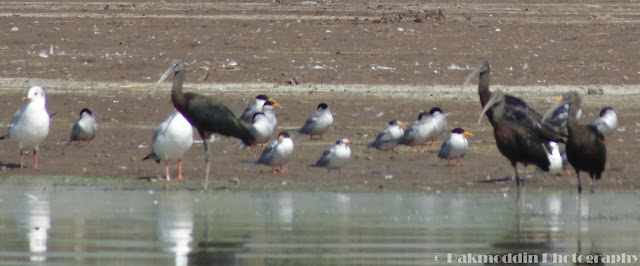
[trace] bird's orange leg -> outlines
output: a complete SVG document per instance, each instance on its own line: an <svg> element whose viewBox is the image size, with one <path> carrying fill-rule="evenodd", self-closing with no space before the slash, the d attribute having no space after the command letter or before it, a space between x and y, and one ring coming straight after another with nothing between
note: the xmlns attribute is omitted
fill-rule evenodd
<svg viewBox="0 0 640 266"><path fill-rule="evenodd" d="M276 174L279 172L276 170L274 165L272 165L272 174Z"/></svg>
<svg viewBox="0 0 640 266"><path fill-rule="evenodd" d="M460 158L455 159L457 160L457 164L455 164L459 167L461 165L459 159Z"/></svg>
<svg viewBox="0 0 640 266"><path fill-rule="evenodd" d="M169 160L165 161L165 168L167 181L168 181L172 180L170 179L169 166L169 161L167 161Z"/></svg>
<svg viewBox="0 0 640 266"><path fill-rule="evenodd" d="M282 164L280 164L280 173L285 173L285 171Z"/></svg>
<svg viewBox="0 0 640 266"><path fill-rule="evenodd" d="M182 168L183 164L182 162L182 158L179 158L178 161L178 178L179 180L183 180L182 173Z"/></svg>
<svg viewBox="0 0 640 266"><path fill-rule="evenodd" d="M436 146L435 142L435 138L433 136L431 139L431 146L435 146L434 147Z"/></svg>
<svg viewBox="0 0 640 266"><path fill-rule="evenodd" d="M37 150L34 149L33 151L34 159L34 169L38 169L38 165Z"/></svg>
<svg viewBox="0 0 640 266"><path fill-rule="evenodd" d="M572 177L572 175L570 169L567 168L565 169L568 176L571 177Z"/></svg>

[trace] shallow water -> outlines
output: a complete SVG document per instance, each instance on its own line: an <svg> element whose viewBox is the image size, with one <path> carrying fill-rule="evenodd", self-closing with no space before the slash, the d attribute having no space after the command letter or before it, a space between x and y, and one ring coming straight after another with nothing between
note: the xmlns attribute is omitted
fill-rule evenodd
<svg viewBox="0 0 640 266"><path fill-rule="evenodd" d="M520 254L540 256L544 253L571 254L638 254L637 241L640 237L640 196L634 192L614 191L582 196L579 202L576 193L524 193L519 205L510 194L473 193L455 194L359 193L271 192L238 192L140 191L104 190L85 187L61 187L4 183L0 188L0 265L30 264L65 265L187 265L342 264L431 264L436 259L459 259L464 254Z"/></svg>

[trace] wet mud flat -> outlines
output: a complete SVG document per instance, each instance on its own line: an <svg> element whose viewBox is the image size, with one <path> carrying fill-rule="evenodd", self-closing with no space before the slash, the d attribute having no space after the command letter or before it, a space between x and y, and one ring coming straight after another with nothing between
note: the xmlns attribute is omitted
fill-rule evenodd
<svg viewBox="0 0 640 266"><path fill-rule="evenodd" d="M202 3L190 1L165 3L136 1L115 5L65 1L58 3L0 3L0 20L9 26L0 33L7 42L0 46L1 99L0 118L4 132L14 112L20 107L29 85L42 85L47 91L49 112L54 114L50 133L40 152L41 169L15 169L19 159L16 145L7 141L0 143L1 176L20 182L33 179L48 178L64 183L135 187L200 188L204 173L203 144L195 144L185 157L185 182L148 182L164 172L162 165L140 160L149 152L154 127L172 112L167 82L152 100L147 98L150 87L174 57L183 57L190 63L185 90L214 95L238 114L256 94L267 92L285 107L277 111L282 131L300 127L321 101L329 104L337 122L321 142L297 137L295 156L286 166L287 174L272 175L268 167L251 165L259 153L234 148L232 139L221 138L213 144L212 176L215 188L282 190L370 191L388 190L409 191L510 190L516 185L511 182L492 182L512 175L509 163L496 149L490 124L476 124L480 108L474 84L461 91L460 84L481 58L492 63L492 88L499 88L526 101L540 112L545 112L554 98L568 90L577 90L584 95L584 123L592 120L603 106L613 106L619 113L620 129L607 138L608 158L607 170L595 189L636 189L638 185L636 157L640 146L638 109L634 100L638 95L640 57L633 49L639 21L634 3L602 3L598 1L575 4L544 2L513 3L505 0L488 4L433 2L424 5L411 2L377 3L353 1L305 3L295 1ZM414 153L406 146L391 154L363 148L392 119L414 122L419 112L438 105L448 113L449 128L460 127L475 133L461 167L450 167L435 158L439 146L430 148L424 153ZM323 150L343 136L354 141L352 162L339 174L306 166L318 159ZM64 144L81 108L91 107L100 122L99 136L89 144ZM575 191L576 179L565 175L538 174L528 168L527 188ZM32 166L31 153L27 155L27 166Z"/></svg>

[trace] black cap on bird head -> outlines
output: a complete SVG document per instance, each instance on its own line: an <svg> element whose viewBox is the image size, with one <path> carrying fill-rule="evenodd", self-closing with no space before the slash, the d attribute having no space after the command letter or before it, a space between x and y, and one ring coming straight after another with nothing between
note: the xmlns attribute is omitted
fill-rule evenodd
<svg viewBox="0 0 640 266"><path fill-rule="evenodd" d="M280 106L276 101L272 99L268 99L263 105L263 107L266 106L273 106L275 108L281 108L281 104Z"/></svg>
<svg viewBox="0 0 640 266"><path fill-rule="evenodd" d="M600 114L600 116L604 116L607 111L612 111L616 112L615 111L612 107L607 106L603 108L602 107Z"/></svg>
<svg viewBox="0 0 640 266"><path fill-rule="evenodd" d="M282 132L278 134L278 139L281 139L290 138L290 137L289 133L286 132Z"/></svg>
<svg viewBox="0 0 640 266"><path fill-rule="evenodd" d="M424 111L420 113L418 117L418 120L421 120L426 118L432 115L428 112Z"/></svg>
<svg viewBox="0 0 640 266"><path fill-rule="evenodd" d="M93 115L92 114L91 110L87 108L83 108L80 113L80 115L81 117L83 113L88 113L89 115Z"/></svg>
<svg viewBox="0 0 640 266"><path fill-rule="evenodd" d="M262 100L266 101L270 99L269 98L267 95L261 94L257 96L256 95L256 99Z"/></svg>
<svg viewBox="0 0 640 266"><path fill-rule="evenodd" d="M339 145L340 144L351 145L352 143L348 138L344 138L339 140L335 143Z"/></svg>
<svg viewBox="0 0 640 266"><path fill-rule="evenodd" d="M326 110L328 107L329 106L325 103L321 103L317 106L317 110Z"/></svg>
<svg viewBox="0 0 640 266"><path fill-rule="evenodd" d="M461 134L465 136L473 136L470 132L465 130L461 128L456 128L451 131L452 134Z"/></svg>
<svg viewBox="0 0 640 266"><path fill-rule="evenodd" d="M437 112L439 112L443 114L444 114L444 112L441 108L437 107L432 108L429 112L432 115Z"/></svg>

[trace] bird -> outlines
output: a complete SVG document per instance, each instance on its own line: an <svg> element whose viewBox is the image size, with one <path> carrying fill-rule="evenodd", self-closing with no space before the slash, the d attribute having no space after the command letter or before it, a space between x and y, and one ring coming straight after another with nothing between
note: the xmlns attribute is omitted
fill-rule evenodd
<svg viewBox="0 0 640 266"><path fill-rule="evenodd" d="M273 134L273 128L269 120L266 115L262 112L258 112L253 115L253 121L249 129L250 133L254 136L255 140L254 144L259 144L263 145L268 142L272 138Z"/></svg>
<svg viewBox="0 0 640 266"><path fill-rule="evenodd" d="M152 150L150 154L143 158L143 160L153 159L157 164L164 160L165 164L166 176L167 180L170 180L169 161L178 159L178 179L183 180L182 171L182 158L184 154L193 144L193 130L191 125L180 112L176 110L164 121L158 125L154 133L152 144Z"/></svg>
<svg viewBox="0 0 640 266"><path fill-rule="evenodd" d="M257 96L256 96L255 100L247 106L243 113L237 118L243 121L248 123L252 122L253 115L258 112L262 111L263 104L270 99L273 100L266 95L265 94L261 94Z"/></svg>
<svg viewBox="0 0 640 266"><path fill-rule="evenodd" d="M431 137L430 135L431 142L431 146L435 146L434 142L436 138L437 137L441 135L446 131L447 125L446 115L442 109L438 107L433 107L430 111L431 116L433 120L434 128L434 132L433 130Z"/></svg>
<svg viewBox="0 0 640 266"><path fill-rule="evenodd" d="M516 167L518 162L524 163L525 165L532 164L536 165L545 172L549 171L550 162L547 155L549 154L547 145L550 140L544 138L544 134L541 135L536 133L537 131L513 121L506 119L505 112L514 111L507 108L507 96L500 90L495 90L490 98L485 105L479 117L478 124L480 124L483 116L492 109L491 116L487 116L492 123L494 130L494 135L498 149L510 162L513 168L519 195L519 189L521 181Z"/></svg>
<svg viewBox="0 0 640 266"><path fill-rule="evenodd" d="M605 169L606 159L606 147L604 141L604 136L595 125L591 124L585 125L579 124L577 117L577 113L581 106L581 100L579 95L576 91L571 91L556 99L556 105L552 106L547 113L548 114L565 104L569 105L567 126L568 130L568 140L566 144L566 153L568 161L573 167L576 173L578 180L578 193L580 194L582 190L582 186L580 180L580 171L588 172L592 180L600 180L602 173Z"/></svg>
<svg viewBox="0 0 640 266"><path fill-rule="evenodd" d="M278 138L270 143L262 153L258 160L254 164L261 164L271 166L273 174L281 173L285 173L283 166L291 157L293 153L294 149L294 145L293 141L290 136L288 132L282 132L278 134ZM280 165L280 170L276 170L275 165Z"/></svg>
<svg viewBox="0 0 640 266"><path fill-rule="evenodd" d="M505 95L504 104L503 120L507 120L515 123L526 129L531 131L535 134L551 141L565 143L566 135L563 134L556 128L544 121L543 116L538 113L523 100L517 97L509 95ZM463 84L462 89L466 86L474 76L479 74L478 91L481 105L483 109L492 96L489 86L490 82L490 73L491 69L488 61L485 60L480 62L478 66L468 75ZM495 118L492 110L488 108L486 115L492 125Z"/></svg>
<svg viewBox="0 0 640 266"><path fill-rule="evenodd" d="M50 123L50 117L46 108L46 96L43 88L39 86L33 86L28 90L28 94L24 101L26 102L21 108L16 111L9 126L9 134L5 136L0 137L0 139L10 139L16 142L20 150L20 154L21 168L24 168L24 155L23 151L25 147L33 147L34 164L34 168L38 169L38 163L37 152L42 141L48 136Z"/></svg>
<svg viewBox="0 0 640 266"><path fill-rule="evenodd" d="M304 134L309 135L310 140L313 140L313 135L319 135L322 141L323 134L327 132L334 120L330 110L326 103L320 103L317 107L317 112L306 120L305 124L296 132L299 134Z"/></svg>
<svg viewBox="0 0 640 266"><path fill-rule="evenodd" d="M368 143L368 148L375 148L382 151L391 150L393 151L394 147L397 146L399 140L404 134L404 128L407 125L399 120L393 120L388 123L386 128L380 132L378 134L375 141L369 144Z"/></svg>
<svg viewBox="0 0 640 266"><path fill-rule="evenodd" d="M150 95L152 96L158 88L161 82L172 73L174 74L171 96L172 102L174 106L187 120L191 125L195 127L203 141L204 145L206 166L205 175L204 191L208 189L208 179L210 171L211 154L208 140L211 135L215 133L240 139L247 146L251 146L255 142L255 138L244 125L240 122L229 108L217 100L210 96L190 92L184 93L182 89L186 73L186 65L183 59L173 59L169 67L164 73L156 84L154 89Z"/></svg>
<svg viewBox="0 0 640 266"><path fill-rule="evenodd" d="M97 131L97 126L98 128L97 122L91 110L87 108L83 108L80 113L79 119L75 123L72 129L69 141L90 141L95 138Z"/></svg>
<svg viewBox="0 0 640 266"><path fill-rule="evenodd" d="M435 129L435 125L431 116L430 112L421 112L418 117L418 119L409 126L408 126L403 135L397 143L403 145L411 146L413 151L417 152L414 146L419 144L423 153L424 149L423 147L432 134Z"/></svg>
<svg viewBox="0 0 640 266"><path fill-rule="evenodd" d="M611 107L606 107L602 108L599 117L594 120L591 124L596 127L598 131L604 135L608 135L612 133L616 129L618 122L616 111Z"/></svg>
<svg viewBox="0 0 640 266"><path fill-rule="evenodd" d="M278 124L274 109L275 108L281 108L281 104L280 106L276 101L272 100L267 100L263 105L261 112L264 113L268 120L271 125L273 133L274 132L276 132Z"/></svg>
<svg viewBox="0 0 640 266"><path fill-rule="evenodd" d="M449 167L451 159L456 159L457 163L456 165L460 167L460 163L459 159L465 155L468 148L468 140L465 138L468 137L473 136L473 134L461 128L456 128L451 131L449 136L442 144L438 154L439 158L447 160L447 164Z"/></svg>
<svg viewBox="0 0 640 266"><path fill-rule="evenodd" d="M554 111L551 117L544 117L545 119L544 120L553 126L558 127L566 127L567 120L568 114L568 106L569 105L565 104ZM580 109L578 112L578 119L580 119L582 115L582 111Z"/></svg>
<svg viewBox="0 0 640 266"><path fill-rule="evenodd" d="M551 141L553 142L549 142L549 147L551 147L547 155L549 162L550 162L549 167L549 171L553 173L557 173L563 170L564 168L563 160L561 152L558 143Z"/></svg>
<svg viewBox="0 0 640 266"><path fill-rule="evenodd" d="M341 168L345 166L350 160L351 154L351 150L350 146L352 143L348 138L344 138L337 141L336 143L325 150L320 158L316 163L311 165L313 167L323 167L327 168L329 173L331 173L331 170L338 169L339 173Z"/></svg>

